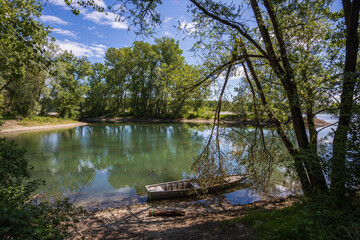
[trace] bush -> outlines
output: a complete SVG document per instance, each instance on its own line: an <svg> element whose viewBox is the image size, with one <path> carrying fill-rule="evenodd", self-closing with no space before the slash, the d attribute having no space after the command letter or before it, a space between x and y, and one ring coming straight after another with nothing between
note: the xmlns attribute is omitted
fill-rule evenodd
<svg viewBox="0 0 360 240"><path fill-rule="evenodd" d="M82 208L74 208L66 199L52 204L45 202L38 203L30 198L32 192L43 182L39 180L31 180L29 172L32 167L28 165L28 161L24 157L25 150L18 147L16 143L12 141L8 141L0 137L0 175L2 176L0 179L0 239L64 239L70 237L70 229L76 228L75 223L78 222L78 217L85 212Z"/></svg>

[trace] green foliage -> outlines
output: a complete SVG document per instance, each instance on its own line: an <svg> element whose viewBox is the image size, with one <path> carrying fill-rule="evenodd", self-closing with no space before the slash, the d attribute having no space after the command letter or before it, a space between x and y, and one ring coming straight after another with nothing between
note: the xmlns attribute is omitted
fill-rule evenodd
<svg viewBox="0 0 360 240"><path fill-rule="evenodd" d="M44 59L41 53L44 51L43 45L47 42L48 29L41 23L35 20L35 17L40 17L42 8L41 3L34 0L16 0L12 1L4 0L0 0L0 26L1 30L0 35L0 76L1 88L14 81L21 79L25 76L26 68L33 66L35 62L44 62Z"/></svg>
<svg viewBox="0 0 360 240"><path fill-rule="evenodd" d="M3 118L2 111L5 105L4 104L4 98L2 94L0 94L0 127L3 123Z"/></svg>
<svg viewBox="0 0 360 240"><path fill-rule="evenodd" d="M84 96L88 89L85 83L85 78L92 73L91 65L85 57L79 58L68 52L63 52L59 57L56 62L56 68L53 74L54 81L52 82L53 92L53 100L56 111L60 117L73 119L78 117L82 111L81 106L85 101Z"/></svg>
<svg viewBox="0 0 360 240"><path fill-rule="evenodd" d="M33 66L31 70L27 69L25 73L25 77L14 82L13 82L8 86L7 91L9 99L11 99L11 110L18 115L25 116L32 116L37 115L40 111L40 96L43 92L46 87L45 83L47 75L47 71L39 68L46 67L42 64L39 64L39 66Z"/></svg>
<svg viewBox="0 0 360 240"><path fill-rule="evenodd" d="M189 119L193 119L197 118L202 119L210 119L214 117L214 112L212 111L207 107L206 107L202 106L204 107L199 108L195 111L191 112L191 111L188 112L183 116Z"/></svg>
<svg viewBox="0 0 360 240"><path fill-rule="evenodd" d="M292 206L281 209L267 210L253 210L239 221L252 227L262 239L300 239L304 240L309 239L359 239L360 235L360 212L359 205L350 205L344 208L337 209L332 201L327 199L320 202L311 202L297 203Z"/></svg>
<svg viewBox="0 0 360 240"><path fill-rule="evenodd" d="M116 116L122 115L128 111L134 116L161 117L179 117L185 112L184 105L195 103L192 107L197 111L201 106L204 99L208 94L208 90L204 87L200 87L199 90L186 94L187 90L200 78L200 72L198 68L186 64L179 45L174 39L164 37L160 39L155 39L155 44L152 45L145 42L135 42L133 46L119 49L109 48L106 53L105 60L105 65L96 63L93 67L93 73L89 76L88 81L89 90L86 95L87 95L85 110L87 116L111 115Z"/></svg>
<svg viewBox="0 0 360 240"><path fill-rule="evenodd" d="M24 156L25 150L18 147L16 143L12 141L8 141L0 137L0 173L2 177L0 179L0 238L5 239L63 239L68 237L72 234L68 231L74 228L80 214L85 212L80 208L75 208L66 200L57 202L53 205L49 203L45 202L38 203L30 198L31 194L42 182L39 180L31 180L29 172L31 168Z"/></svg>
<svg viewBox="0 0 360 240"><path fill-rule="evenodd" d="M103 116L106 112L107 106L107 102L110 97L110 91L111 91L108 87L109 82L106 82L106 77L109 76L107 68L104 64L96 63L92 65L92 72L88 78L88 84L89 88L85 102L85 114L88 116Z"/></svg>
<svg viewBox="0 0 360 240"><path fill-rule="evenodd" d="M347 149L347 159L350 161L347 161L347 169L346 182L348 189L349 194L356 194L356 191L359 191L360 181L360 105L359 100L354 103L354 113L349 132L348 136Z"/></svg>
<svg viewBox="0 0 360 240"><path fill-rule="evenodd" d="M44 51L44 47L47 41L49 29L36 19L41 16L42 7L40 2L33 0L1 0L0 3L0 67L0 88L5 99L6 107L1 111L6 113L11 112L26 116L36 113L39 109L38 99L45 83L44 70L48 63L43 55Z"/></svg>

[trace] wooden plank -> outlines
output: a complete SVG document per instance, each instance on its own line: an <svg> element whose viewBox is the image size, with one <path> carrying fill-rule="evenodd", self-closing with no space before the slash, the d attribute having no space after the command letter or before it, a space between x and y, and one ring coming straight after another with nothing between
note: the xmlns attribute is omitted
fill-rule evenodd
<svg viewBox="0 0 360 240"><path fill-rule="evenodd" d="M183 216L185 215L185 211L179 210L149 210L149 216L155 217L160 216Z"/></svg>

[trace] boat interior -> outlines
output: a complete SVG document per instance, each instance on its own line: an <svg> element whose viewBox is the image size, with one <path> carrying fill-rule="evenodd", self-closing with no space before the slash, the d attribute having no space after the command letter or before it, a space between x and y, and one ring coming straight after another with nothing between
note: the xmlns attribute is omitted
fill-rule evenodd
<svg viewBox="0 0 360 240"><path fill-rule="evenodd" d="M180 181L178 182L171 182L162 184L161 187L162 187L164 191L177 190L182 190L189 189L193 188L193 186L190 182L186 181Z"/></svg>

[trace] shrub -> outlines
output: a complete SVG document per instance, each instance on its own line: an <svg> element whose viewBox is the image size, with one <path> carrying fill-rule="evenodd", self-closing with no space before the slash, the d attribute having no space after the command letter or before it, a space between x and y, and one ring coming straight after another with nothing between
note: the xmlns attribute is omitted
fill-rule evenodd
<svg viewBox="0 0 360 240"><path fill-rule="evenodd" d="M66 199L52 204L45 202L38 203L34 200L30 198L32 192L43 182L39 180L31 180L29 172L31 168L24 156L25 150L18 147L16 143L12 141L8 141L0 137L0 176L2 176L0 179L0 239L64 239L70 237L70 229L76 228L75 223L78 222L78 217L85 212L82 208L74 208Z"/></svg>

